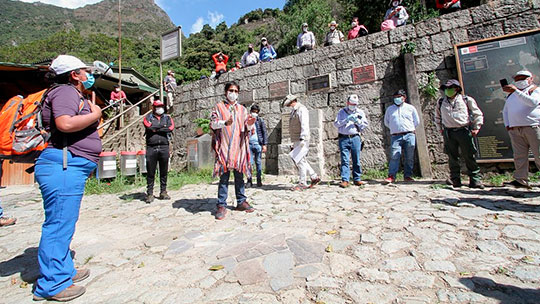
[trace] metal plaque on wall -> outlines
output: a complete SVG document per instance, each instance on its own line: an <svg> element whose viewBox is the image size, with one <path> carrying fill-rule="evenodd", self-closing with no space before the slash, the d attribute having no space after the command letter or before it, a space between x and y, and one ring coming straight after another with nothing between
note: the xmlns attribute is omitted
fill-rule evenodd
<svg viewBox="0 0 540 304"><path fill-rule="evenodd" d="M311 92L316 91L323 90L327 89L331 87L330 75L328 73L327 75L317 76L318 77L309 78L307 81L307 92Z"/></svg>

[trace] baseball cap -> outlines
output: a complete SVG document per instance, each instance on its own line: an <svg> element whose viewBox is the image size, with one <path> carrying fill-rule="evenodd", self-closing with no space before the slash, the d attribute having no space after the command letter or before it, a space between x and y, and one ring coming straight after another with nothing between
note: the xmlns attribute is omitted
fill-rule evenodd
<svg viewBox="0 0 540 304"><path fill-rule="evenodd" d="M521 76L532 77L532 73L526 70L521 70L516 73L514 77Z"/></svg>
<svg viewBox="0 0 540 304"><path fill-rule="evenodd" d="M441 85L440 89L445 89L451 87L456 87L462 88L462 87L459 81L455 79L449 79L445 84Z"/></svg>
<svg viewBox="0 0 540 304"><path fill-rule="evenodd" d="M159 99L155 100L154 100L152 104L152 106L157 107L164 106L164 103Z"/></svg>
<svg viewBox="0 0 540 304"><path fill-rule="evenodd" d="M407 94L406 96L406 91L402 89L401 89L397 91L392 95L395 96L405 96L406 98Z"/></svg>
<svg viewBox="0 0 540 304"><path fill-rule="evenodd" d="M359 99L358 95L354 94L351 94L348 98L348 100L347 100L349 104L354 105L358 105L359 103Z"/></svg>
<svg viewBox="0 0 540 304"><path fill-rule="evenodd" d="M262 36L261 41L267 41L267 38L265 37L263 37Z"/></svg>
<svg viewBox="0 0 540 304"><path fill-rule="evenodd" d="M307 27L308 25L308 23L304 23L303 22L302 27Z"/></svg>
<svg viewBox="0 0 540 304"><path fill-rule="evenodd" d="M297 96L292 94L288 94L290 95L287 95L285 99L283 100L282 105L283 106L288 106L292 101L297 100Z"/></svg>
<svg viewBox="0 0 540 304"><path fill-rule="evenodd" d="M52 71L56 73L56 75L60 75L71 71L79 69L89 68L91 67L83 62L78 58L70 55L60 55L55 59L53 60L49 68Z"/></svg>

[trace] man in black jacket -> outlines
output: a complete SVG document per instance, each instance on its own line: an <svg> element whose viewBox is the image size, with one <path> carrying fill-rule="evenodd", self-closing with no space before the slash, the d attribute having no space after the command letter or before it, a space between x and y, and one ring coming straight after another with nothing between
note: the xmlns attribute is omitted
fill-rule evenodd
<svg viewBox="0 0 540 304"><path fill-rule="evenodd" d="M257 171L257 186L260 187L262 186L262 168L261 159L262 153L266 153L267 149L267 132L265 124L262 118L258 117L260 110L258 105L254 104L251 108L251 116L256 118L255 127L254 131L249 140L249 142L252 160L255 162ZM247 182L247 187L252 187L252 180L250 177Z"/></svg>
<svg viewBox="0 0 540 304"><path fill-rule="evenodd" d="M147 193L146 202L151 203L154 199L153 191L154 185L155 173L157 165L159 162L160 182L160 194L159 199L167 200L171 198L166 192L169 154L169 137L174 129L174 123L171 117L165 113L165 105L158 99L153 102L153 111L146 116L143 121L146 131L146 143L147 147L146 154L147 178Z"/></svg>

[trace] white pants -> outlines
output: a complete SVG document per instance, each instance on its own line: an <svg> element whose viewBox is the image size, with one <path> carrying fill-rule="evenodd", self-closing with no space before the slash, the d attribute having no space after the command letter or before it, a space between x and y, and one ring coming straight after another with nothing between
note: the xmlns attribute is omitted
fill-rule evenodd
<svg viewBox="0 0 540 304"><path fill-rule="evenodd" d="M172 92L167 92L168 104L168 108L172 107L174 102L174 96Z"/></svg>
<svg viewBox="0 0 540 304"><path fill-rule="evenodd" d="M300 159L301 160L296 163L298 169L299 175L299 184L302 184L307 186L307 176L309 175L311 179L313 179L317 178L317 175L307 161L307 155L306 155ZM293 147L297 147L300 143L301 142L295 142ZM309 146L309 142L305 142L306 145Z"/></svg>

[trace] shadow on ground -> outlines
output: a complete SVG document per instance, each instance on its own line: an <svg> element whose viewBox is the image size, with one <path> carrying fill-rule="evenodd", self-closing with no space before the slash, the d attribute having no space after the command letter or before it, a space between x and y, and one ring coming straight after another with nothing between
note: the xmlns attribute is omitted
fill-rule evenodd
<svg viewBox="0 0 540 304"><path fill-rule="evenodd" d="M509 211L524 212L540 213L540 205L527 204L518 202L518 201L506 199L493 199L485 197L473 197L471 198L461 198L457 201L453 201L442 199L431 199L431 204L441 204L453 206L456 206L461 203L466 203L470 204L486 209L494 211L501 211L505 210Z"/></svg>
<svg viewBox="0 0 540 304"><path fill-rule="evenodd" d="M183 209L193 214L204 212L209 212L214 216L216 211L216 206L217 200L214 198L202 198L200 199L183 199L177 200L173 202L172 207L178 209Z"/></svg>
<svg viewBox="0 0 540 304"><path fill-rule="evenodd" d="M494 196L509 196L517 198L529 198L540 197L540 191L521 191L509 188L503 187L495 187L488 190L475 190L455 188L454 191L469 195L478 195L485 196L483 195Z"/></svg>
<svg viewBox="0 0 540 304"><path fill-rule="evenodd" d="M136 192L138 193L133 193L125 194L119 197L122 200L127 201L138 200L145 201L146 197L146 193L142 192Z"/></svg>
<svg viewBox="0 0 540 304"><path fill-rule="evenodd" d="M527 289L514 286L501 284L497 283L491 279L480 277L473 277L471 278L461 278L460 282L467 286L474 292L483 295L483 296L499 300L501 304L528 303L540 303L540 289ZM475 285L466 284L467 282L472 280Z"/></svg>
<svg viewBox="0 0 540 304"><path fill-rule="evenodd" d="M39 275L39 267L37 255L38 253L38 247L30 247L25 250L24 253L6 261L0 262L0 277L7 277L15 274L20 272L20 277L22 281L26 282L31 283L36 281Z"/></svg>

